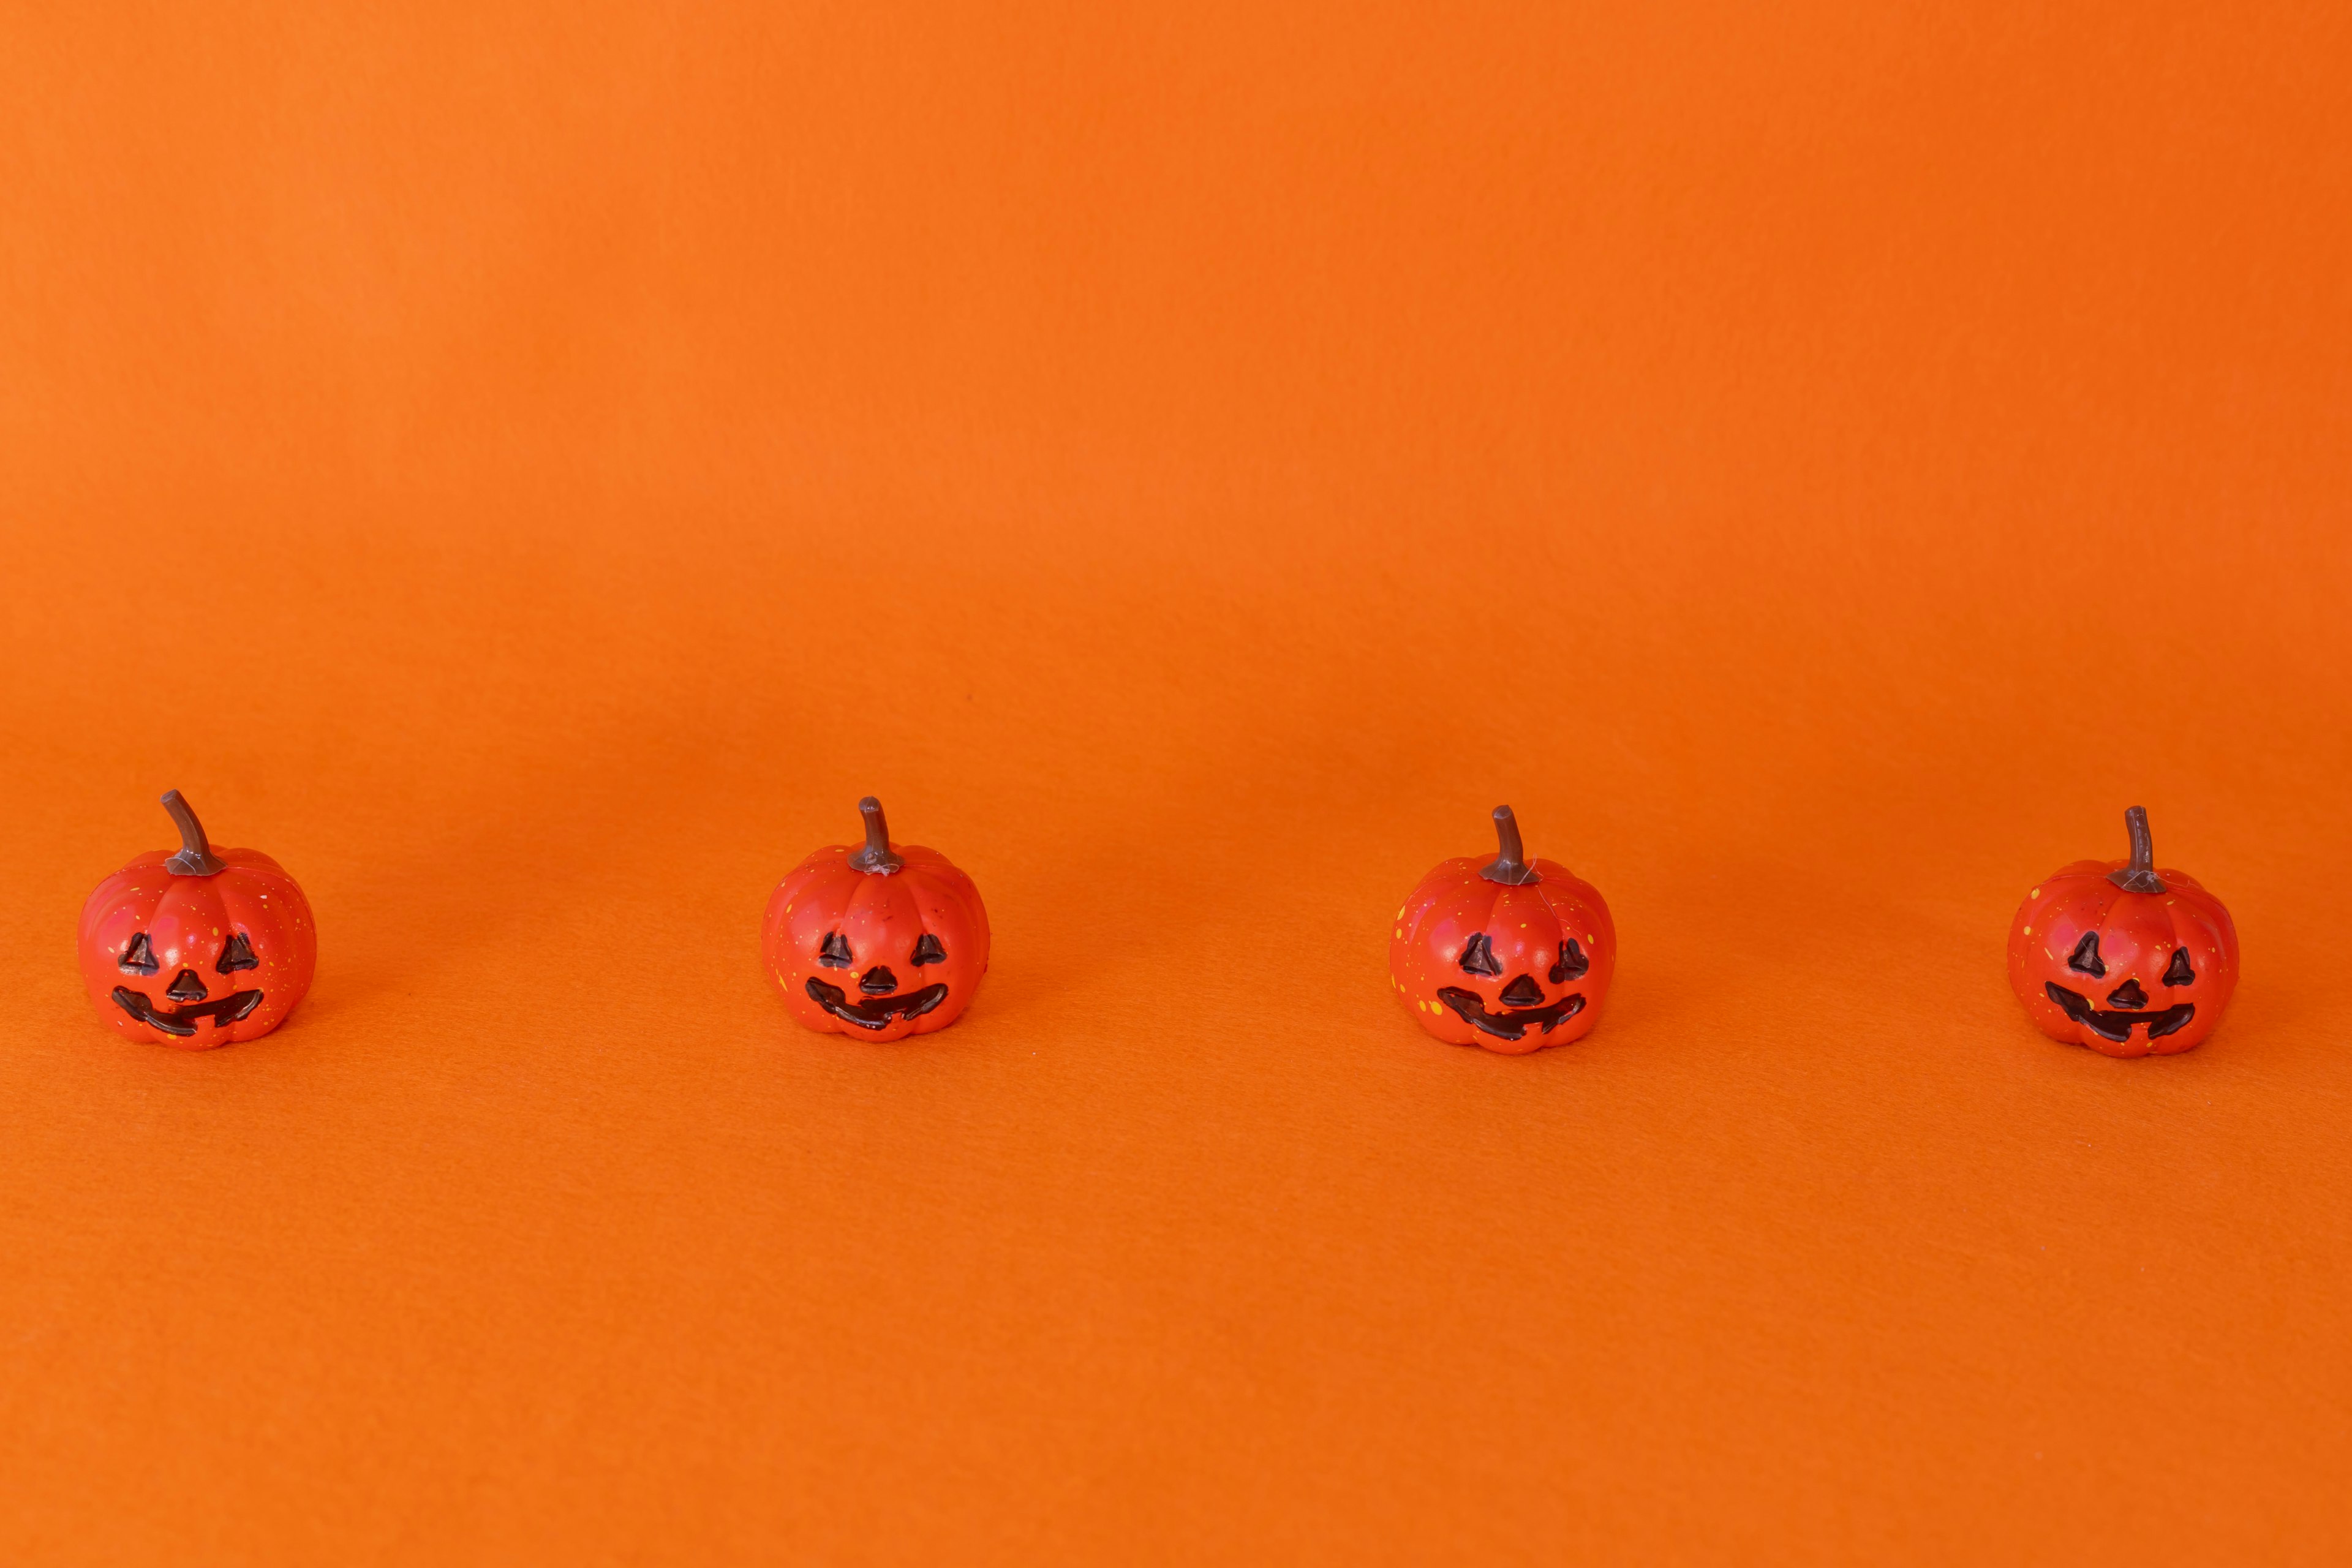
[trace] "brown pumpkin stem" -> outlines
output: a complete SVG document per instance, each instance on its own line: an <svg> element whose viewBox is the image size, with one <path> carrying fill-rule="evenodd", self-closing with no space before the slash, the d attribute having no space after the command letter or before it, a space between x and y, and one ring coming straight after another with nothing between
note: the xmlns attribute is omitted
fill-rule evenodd
<svg viewBox="0 0 2352 1568"><path fill-rule="evenodd" d="M2154 869L2152 838L2145 808L2135 805L2126 811L2126 819L2130 839L2130 859L2128 865L2109 874L2109 880L2120 889L2133 892L2160 894L2168 889Z"/></svg>
<svg viewBox="0 0 2352 1568"><path fill-rule="evenodd" d="M183 848L165 862L165 868L177 876L212 877L226 868L226 864L212 854L205 830L190 805L176 789L164 794L161 802L173 819L182 837Z"/></svg>
<svg viewBox="0 0 2352 1568"><path fill-rule="evenodd" d="M1539 880L1538 874L1526 859L1520 831L1510 806L1501 805L1491 813L1499 840L1500 854L1496 859L1481 869L1480 877L1490 881L1511 886L1532 884Z"/></svg>
<svg viewBox="0 0 2352 1568"><path fill-rule="evenodd" d="M888 875L901 868L904 861L891 851L883 809L877 797L867 796L859 801L859 808L865 818L866 845L851 856L848 863L854 869L873 874Z"/></svg>

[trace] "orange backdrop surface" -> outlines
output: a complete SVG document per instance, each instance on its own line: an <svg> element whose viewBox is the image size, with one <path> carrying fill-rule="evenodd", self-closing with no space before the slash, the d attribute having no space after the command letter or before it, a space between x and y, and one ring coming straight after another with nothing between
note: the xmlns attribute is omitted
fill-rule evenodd
<svg viewBox="0 0 2352 1568"><path fill-rule="evenodd" d="M2340 5L31 5L0 10L0 1559L12 1563L2332 1563L2352 1554L2352 11ZM310 998L266 1040L198 1055L131 1045L100 1026L74 972L75 916L101 876L169 838L167 786L302 879L322 935ZM993 973L955 1028L886 1049L794 1026L755 953L768 889L868 794L978 879L996 932ZM2042 1038L2004 984L2003 937L2026 888L2068 859L2120 855L2127 805L2236 913L2247 957L2231 1016L2188 1057L2119 1063ZM1591 1038L1517 1060L1433 1043L1386 984L1390 915L1428 866L1486 847L1497 801L1614 907L1623 956Z"/></svg>

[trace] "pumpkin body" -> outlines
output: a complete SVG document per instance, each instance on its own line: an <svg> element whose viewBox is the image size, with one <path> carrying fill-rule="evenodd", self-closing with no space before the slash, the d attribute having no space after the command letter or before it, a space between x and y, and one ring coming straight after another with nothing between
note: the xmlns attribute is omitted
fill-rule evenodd
<svg viewBox="0 0 2352 1568"><path fill-rule="evenodd" d="M762 960L793 1016L807 1026L882 1043L943 1029L962 1014L987 967L991 937L984 908L972 880L936 850L882 839L894 869L873 871L856 863L874 847L832 846L811 854L778 885L768 903L761 936Z"/></svg>
<svg viewBox="0 0 2352 1568"><path fill-rule="evenodd" d="M108 1026L130 1038L186 1049L202 1049L257 1037L278 1026L307 992L316 967L317 941L311 909L298 884L270 857L252 850L223 848L211 851L225 868L210 875L180 875L167 868L168 851L143 855L102 882L86 901L77 935L79 966L93 1004Z"/></svg>
<svg viewBox="0 0 2352 1568"><path fill-rule="evenodd" d="M1423 1028L1443 1041L1508 1054L1522 1054L1579 1039L1594 1027L1613 975L1616 935L1609 910L1599 891L1555 862L1538 858L1514 868L1528 881L1498 883L1478 856L1444 861L1421 880L1396 916L1389 956L1392 987ZM1506 856L1517 858L1516 830L1513 826Z"/></svg>
<svg viewBox="0 0 2352 1568"><path fill-rule="evenodd" d="M2229 911L2191 877L2174 869L2155 869L2162 891L2134 891L2116 886L2116 876L2130 874L2131 863L2084 860L2067 865L2032 890L2016 913L2008 944L2008 969L2012 986L2034 1024L2051 1037L2115 1057L2175 1054L2197 1047L2217 1026L2236 985L2239 965L2238 939Z"/></svg>

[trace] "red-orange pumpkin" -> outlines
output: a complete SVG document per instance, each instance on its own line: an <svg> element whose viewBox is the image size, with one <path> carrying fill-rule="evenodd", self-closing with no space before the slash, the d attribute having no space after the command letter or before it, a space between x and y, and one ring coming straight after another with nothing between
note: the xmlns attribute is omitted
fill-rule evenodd
<svg viewBox="0 0 2352 1568"><path fill-rule="evenodd" d="M2234 991L2239 967L2238 940L2228 910L2192 878L2179 870L2156 868L2146 812L2136 805L2126 814L2132 854L2127 860L2072 862L2032 889L2015 916L2007 949L2011 984L2035 1025L2052 1037L2117 1058L2180 1053L2198 1047L2216 1026Z"/></svg>
<svg viewBox="0 0 2352 1568"><path fill-rule="evenodd" d="M971 879L934 849L890 843L880 803L868 796L860 802L866 829L863 847L835 846L814 851L778 885L768 904L761 942L765 964L795 1018L808 1026L880 1042L943 1029L964 1011L988 965L990 933L984 909Z"/></svg>
<svg viewBox="0 0 2352 1568"><path fill-rule="evenodd" d="M131 1038L186 1049L201 1049L258 1037L280 1023L308 991L317 963L316 930L307 898L273 858L252 850L211 847L197 817L176 790L162 797L183 837L182 849L144 854L99 885L85 904L77 935L79 965L92 1001L106 1024Z"/></svg>
<svg viewBox="0 0 2352 1568"><path fill-rule="evenodd" d="M1613 974L1616 939L1608 908L1597 890L1553 861L1528 861L1511 808L1499 805L1493 814L1501 855L1488 863L1471 856L1444 861L1419 883L1397 916L1389 956L1393 987L1424 1029L1448 1043L1518 1055L1579 1039L1594 1026Z"/></svg>

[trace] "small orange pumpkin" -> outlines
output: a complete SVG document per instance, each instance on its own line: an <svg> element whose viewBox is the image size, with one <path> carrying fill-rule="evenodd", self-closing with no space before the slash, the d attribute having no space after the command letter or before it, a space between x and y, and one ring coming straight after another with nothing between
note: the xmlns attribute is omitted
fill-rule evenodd
<svg viewBox="0 0 2352 1568"><path fill-rule="evenodd" d="M2228 910L2192 878L2176 869L2156 869L2147 813L2136 805L2126 816L2131 852L2127 861L2075 861L2054 873L2028 895L2014 919L2007 950L2010 982L2035 1025L2053 1038L2116 1057L2183 1053L2200 1044L2216 1026L2234 991L2239 969L2238 940Z"/></svg>
<svg viewBox="0 0 2352 1568"><path fill-rule="evenodd" d="M869 796L859 802L866 830L864 847L835 846L814 851L779 884L767 906L761 943L767 969L796 1019L809 1027L885 1042L945 1028L964 1011L987 967L991 934L982 903L971 879L938 852L922 847L892 844L879 802Z"/></svg>
<svg viewBox="0 0 2352 1568"><path fill-rule="evenodd" d="M182 849L144 854L100 883L86 902L79 926L77 956L90 998L106 1024L130 1038L186 1049L202 1049L257 1037L278 1026L306 994L315 970L318 942L310 908L299 887L270 857L252 850L211 847L199 820L176 790L161 800L183 836Z"/></svg>
<svg viewBox="0 0 2352 1568"><path fill-rule="evenodd" d="M1615 940L1612 917L1599 891L1553 861L1526 859L1519 828L1508 805L1493 811L1501 854L1489 863L1469 856L1444 861L1422 879L1397 916L1389 956L1393 986L1424 1029L1442 1040L1511 1055L1578 1040L1593 1027L1614 973Z"/></svg>

